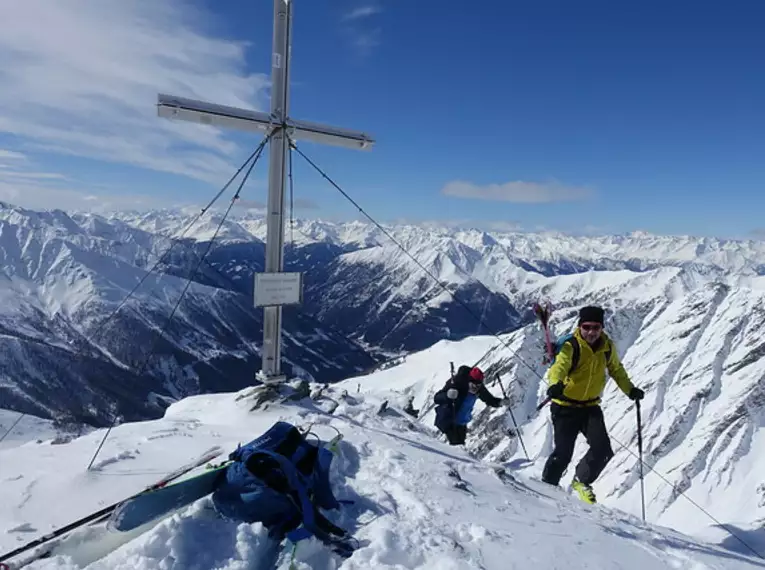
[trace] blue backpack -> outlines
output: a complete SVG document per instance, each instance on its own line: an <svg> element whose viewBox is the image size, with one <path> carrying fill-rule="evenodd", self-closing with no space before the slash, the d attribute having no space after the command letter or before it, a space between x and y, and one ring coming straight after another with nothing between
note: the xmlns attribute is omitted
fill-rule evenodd
<svg viewBox="0 0 765 570"><path fill-rule="evenodd" d="M571 366L570 366L568 374L570 375L577 367L580 359L580 353L581 351L579 343L575 338L573 333L567 333L559 336L556 340L553 346L554 351L550 366L555 362L555 358L562 348L567 342L571 345L573 350ZM610 346L606 353L606 363L610 362L611 354L611 349Z"/></svg>
<svg viewBox="0 0 765 570"><path fill-rule="evenodd" d="M318 509L338 509L341 503L334 496L329 479L329 469L334 454L324 446L310 444L295 426L279 420L261 436L243 446L239 445L228 457L231 461L212 496L215 509L225 518L249 523L260 522L269 530L269 535L280 540L285 537L294 542L314 536L326 543L342 547L337 553L349 555L352 551L345 541L350 537L346 531L330 522Z"/></svg>

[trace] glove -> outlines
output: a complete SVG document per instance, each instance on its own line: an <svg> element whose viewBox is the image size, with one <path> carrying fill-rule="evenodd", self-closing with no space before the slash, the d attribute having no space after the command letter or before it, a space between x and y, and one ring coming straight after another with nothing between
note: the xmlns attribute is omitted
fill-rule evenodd
<svg viewBox="0 0 765 570"><path fill-rule="evenodd" d="M644 397L644 391L636 387L633 387L630 391L628 395L628 397L632 400L642 400Z"/></svg>
<svg viewBox="0 0 765 570"><path fill-rule="evenodd" d="M563 397L564 388L564 384L562 382L558 382L548 387L547 391L547 395L551 398L555 399L559 399Z"/></svg>
<svg viewBox="0 0 765 570"><path fill-rule="evenodd" d="M453 400L455 400L458 396L458 390L453 388L448 390L446 394L448 399Z"/></svg>

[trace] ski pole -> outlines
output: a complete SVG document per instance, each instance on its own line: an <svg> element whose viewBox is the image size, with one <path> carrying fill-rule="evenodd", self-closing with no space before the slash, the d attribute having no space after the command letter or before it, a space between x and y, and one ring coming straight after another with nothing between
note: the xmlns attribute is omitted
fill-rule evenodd
<svg viewBox="0 0 765 570"><path fill-rule="evenodd" d="M521 434L521 432L515 419L512 411L512 407L508 404L508 410L516 430L516 434L517 434L525 455L528 461L530 461L530 459L523 440Z"/></svg>
<svg viewBox="0 0 765 570"><path fill-rule="evenodd" d="M639 460L641 495L642 518L645 523L645 499L644 488L643 465L643 456L642 433L641 412L640 401L635 399L637 418L638 442Z"/></svg>
<svg viewBox="0 0 765 570"><path fill-rule="evenodd" d="M515 431L519 439L521 445L528 461L530 461L530 459L523 441L520 429L516 421L512 409L512 407L509 403L507 407L511 417L511 419L515 427ZM496 380L499 384L501 390L505 399L508 399L507 395L502 383L501 379L499 375L496 375Z"/></svg>
<svg viewBox="0 0 765 570"><path fill-rule="evenodd" d="M501 379L499 375L498 374L495 378L496 382L498 383L503 394L503 397L507 399L507 395L502 383Z"/></svg>
<svg viewBox="0 0 765 570"><path fill-rule="evenodd" d="M550 397L546 397L537 407L536 410L539 411L548 403L549 403L551 399Z"/></svg>

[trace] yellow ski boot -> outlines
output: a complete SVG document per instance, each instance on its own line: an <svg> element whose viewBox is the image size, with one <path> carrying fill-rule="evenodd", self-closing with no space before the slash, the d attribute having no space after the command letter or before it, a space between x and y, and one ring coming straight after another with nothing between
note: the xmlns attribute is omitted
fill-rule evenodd
<svg viewBox="0 0 765 570"><path fill-rule="evenodd" d="M596 498L592 487L581 482L575 478L572 482L572 487L578 494L581 500L590 504L596 504Z"/></svg>

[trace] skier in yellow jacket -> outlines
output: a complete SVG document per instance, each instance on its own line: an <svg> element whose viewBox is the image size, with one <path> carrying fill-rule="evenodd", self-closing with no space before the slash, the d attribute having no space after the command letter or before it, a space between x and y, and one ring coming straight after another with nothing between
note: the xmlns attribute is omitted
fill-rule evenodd
<svg viewBox="0 0 765 570"><path fill-rule="evenodd" d="M570 342L564 343L548 373L549 385L547 393L551 400L551 413L554 432L554 448L543 469L542 480L556 486L572 458L577 437L582 432L590 446L588 451L578 464L572 486L583 500L595 504L596 499L591 486L614 455L600 405L600 399L607 380L606 370L622 391L632 400L642 399L645 393L633 385L618 356L612 341L603 330L604 312L601 307L587 306L580 309L578 325Z"/></svg>

